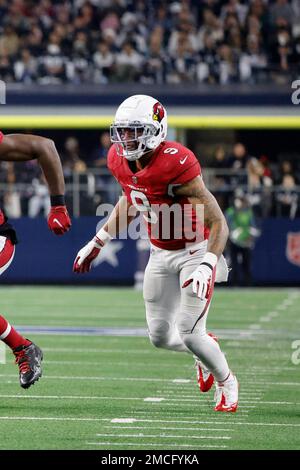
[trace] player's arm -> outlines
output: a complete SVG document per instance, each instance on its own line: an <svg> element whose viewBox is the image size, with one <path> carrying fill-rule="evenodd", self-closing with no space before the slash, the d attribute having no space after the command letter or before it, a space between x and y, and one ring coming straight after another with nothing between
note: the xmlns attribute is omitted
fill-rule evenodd
<svg viewBox="0 0 300 470"><path fill-rule="evenodd" d="M210 235L208 241L207 252L204 256L200 265L189 277L182 286L185 287L192 283L193 292L202 300L208 298L213 282L213 278L218 260L224 250L229 235L229 231L226 220L215 198L206 187L201 177L199 176L179 187L174 191L177 196L186 196L198 214L197 206L203 205L204 211L204 224L210 228Z"/></svg>
<svg viewBox="0 0 300 470"><path fill-rule="evenodd" d="M218 259L224 250L228 238L229 232L226 220L215 198L212 194L206 187L200 175L189 182L174 189L174 194L187 197L198 214L197 208L201 204L204 208L204 223L210 230L210 235L208 241L207 251L213 253L216 257Z"/></svg>
<svg viewBox="0 0 300 470"><path fill-rule="evenodd" d="M77 273L84 273L90 271L92 262L97 258L100 253L100 250L110 241L120 233L126 229L131 221L135 218L136 211L127 198L125 194L122 194L117 204L116 204L107 221L104 225L96 234L93 239L84 246L78 253L75 259L73 267L73 271Z"/></svg>
<svg viewBox="0 0 300 470"><path fill-rule="evenodd" d="M136 214L135 208L131 204L123 192L122 195L119 199L118 203L115 206L107 221L104 225L101 230L103 230L108 233L111 239L117 236L127 228L131 221L135 218Z"/></svg>
<svg viewBox="0 0 300 470"><path fill-rule="evenodd" d="M52 208L48 218L48 226L56 235L61 235L70 229L71 223L65 204L65 186L63 172L61 162L57 151L54 142L50 139L39 136L23 134L11 134L3 136L0 146L0 160L4 161L21 162L36 159L39 163L44 174L49 187Z"/></svg>
<svg viewBox="0 0 300 470"><path fill-rule="evenodd" d="M50 139L39 136L23 134L11 134L9 135L4 135L0 147L0 160L8 161L21 162L37 159L43 171L49 186L51 196L64 195L65 191L64 178L60 159L55 146L54 142Z"/></svg>

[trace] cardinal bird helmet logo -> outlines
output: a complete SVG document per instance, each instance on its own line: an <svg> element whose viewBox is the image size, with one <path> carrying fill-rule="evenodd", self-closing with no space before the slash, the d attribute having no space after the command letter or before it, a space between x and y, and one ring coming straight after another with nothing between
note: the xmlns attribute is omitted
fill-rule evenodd
<svg viewBox="0 0 300 470"><path fill-rule="evenodd" d="M160 102L156 102L153 107L153 120L157 121L160 123L164 117L165 114L164 109L161 103Z"/></svg>

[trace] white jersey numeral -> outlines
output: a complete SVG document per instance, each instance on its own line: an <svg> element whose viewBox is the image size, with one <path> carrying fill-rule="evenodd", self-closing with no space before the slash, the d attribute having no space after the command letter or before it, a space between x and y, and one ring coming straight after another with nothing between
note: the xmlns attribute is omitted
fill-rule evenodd
<svg viewBox="0 0 300 470"><path fill-rule="evenodd" d="M155 224L158 220L157 214L151 209L151 205L146 195L140 191L136 190L132 190L130 193L130 196L133 204L138 211L142 212L146 212L148 214L143 214L143 216L148 223L150 223Z"/></svg>
<svg viewBox="0 0 300 470"><path fill-rule="evenodd" d="M169 147L170 148L166 148L163 153L170 154L174 154L178 153L178 149Z"/></svg>

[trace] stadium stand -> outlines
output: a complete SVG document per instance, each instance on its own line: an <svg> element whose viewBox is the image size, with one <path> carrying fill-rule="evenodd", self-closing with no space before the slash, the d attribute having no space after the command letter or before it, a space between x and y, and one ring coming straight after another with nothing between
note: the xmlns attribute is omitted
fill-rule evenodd
<svg viewBox="0 0 300 470"><path fill-rule="evenodd" d="M300 66L300 9L298 1L277 0L273 1L262 0L244 1L232 0L222 1L214 0L173 2L117 0L66 1L62 0L48 1L0 0L0 76L7 82L50 84L113 83L135 82L147 84L176 84L189 82L226 84L231 83L285 83L296 77Z"/></svg>

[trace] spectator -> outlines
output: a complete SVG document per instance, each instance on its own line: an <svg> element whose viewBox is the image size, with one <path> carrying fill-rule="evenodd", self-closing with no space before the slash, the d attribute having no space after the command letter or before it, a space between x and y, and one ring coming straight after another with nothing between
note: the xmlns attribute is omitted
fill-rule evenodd
<svg viewBox="0 0 300 470"><path fill-rule="evenodd" d="M275 4L271 5L270 8L270 23L274 25L277 24L278 20L284 19L287 23L287 24L291 25L293 20L294 15L293 10L291 6L288 2L287 0L276 0Z"/></svg>
<svg viewBox="0 0 300 470"><path fill-rule="evenodd" d="M218 69L218 79L220 84L234 83L234 82L238 81L238 69L232 49L226 44L223 44L218 47L217 53Z"/></svg>
<svg viewBox="0 0 300 470"><path fill-rule="evenodd" d="M280 191L276 194L277 210L277 216L285 217L289 217L290 219L294 219L298 211L299 203L299 193L297 192L296 183L295 177L291 174L287 173L283 175Z"/></svg>
<svg viewBox="0 0 300 470"><path fill-rule="evenodd" d="M25 42L26 47L27 47L32 55L37 58L38 61L42 61L42 54L44 53L43 40L43 35L42 31L39 27L35 25L29 33Z"/></svg>
<svg viewBox="0 0 300 470"><path fill-rule="evenodd" d="M37 76L37 62L35 58L30 53L29 49L22 49L19 60L18 59L14 65L14 74L17 81L25 83L30 83L34 82Z"/></svg>
<svg viewBox="0 0 300 470"><path fill-rule="evenodd" d="M113 76L114 81L121 82L134 82L138 80L140 73L140 69L143 63L143 59L141 55L136 52L131 42L125 42L122 47L121 52L116 55L116 60L115 73Z"/></svg>
<svg viewBox="0 0 300 470"><path fill-rule="evenodd" d="M218 42L222 42L224 38L224 33L221 22L216 16L211 9L206 8L203 12L203 20L202 18L203 23L199 29L198 33L199 49L202 50L205 48L205 37L210 36L212 39L214 44Z"/></svg>
<svg viewBox="0 0 300 470"><path fill-rule="evenodd" d="M8 82L12 82L14 79L14 72L12 64L10 58L5 54L0 55L0 76L3 81Z"/></svg>
<svg viewBox="0 0 300 470"><path fill-rule="evenodd" d="M214 38L211 34L206 34L203 39L204 41L204 46L199 55L199 61L197 65L196 72L197 79L199 82L214 83L218 82L218 62L216 52L216 43Z"/></svg>
<svg viewBox="0 0 300 470"><path fill-rule="evenodd" d="M244 144L240 142L236 142L233 147L232 155L229 156L228 163L229 168L232 169L233 174L230 178L230 184L232 188L237 188L235 187L241 186L245 191L248 184L247 169L247 162L249 161L250 157Z"/></svg>
<svg viewBox="0 0 300 470"><path fill-rule="evenodd" d="M63 165L64 173L66 177L70 177L73 172L78 173L83 173L86 169L86 165L80 151L79 142L77 138L73 137L68 137L65 142L64 146L63 159Z"/></svg>
<svg viewBox="0 0 300 470"><path fill-rule="evenodd" d="M175 83L190 82L194 81L194 78L196 67L195 59L192 53L191 53L189 45L187 41L183 41L178 43L176 57L171 61L173 66L172 68L173 70L171 74L168 74L168 83Z"/></svg>
<svg viewBox="0 0 300 470"><path fill-rule="evenodd" d="M15 56L18 51L19 45L19 38L18 36L11 25L7 24L4 28L4 30L1 36L0 37L0 55L8 55L6 56L11 57Z"/></svg>
<svg viewBox="0 0 300 470"><path fill-rule="evenodd" d="M16 189L14 185L16 181L16 176L14 168L14 162L2 162L0 169L0 179L7 187L4 194L3 201L3 207L8 217L15 218L20 217L22 213L21 209L21 205L20 194Z"/></svg>
<svg viewBox="0 0 300 470"><path fill-rule="evenodd" d="M262 162L257 159L258 158L250 157L247 162L248 184L248 199L251 205L253 210L256 217L266 217L270 214L272 206L272 194L271 189L273 182L271 177L266 170Z"/></svg>
<svg viewBox="0 0 300 470"><path fill-rule="evenodd" d="M101 41L98 45L97 50L93 56L93 63L95 68L94 77L94 82L107 83L109 80L113 73L114 64L115 58L108 45L105 41Z"/></svg>
<svg viewBox="0 0 300 470"><path fill-rule="evenodd" d="M218 145L215 149L212 162L210 165L212 168L221 169L228 169L228 159L227 159L225 150L223 145Z"/></svg>
<svg viewBox="0 0 300 470"><path fill-rule="evenodd" d="M221 19L223 20L229 15L235 15L238 19L239 23L242 25L244 24L246 15L247 15L248 7L247 5L243 4L238 0L229 0L226 5L223 6L221 12Z"/></svg>
<svg viewBox="0 0 300 470"><path fill-rule="evenodd" d="M100 137L99 142L100 145L96 147L92 153L92 162L93 166L98 167L107 167L107 155L108 151L111 146L110 133L105 131L105 132L101 133Z"/></svg>
<svg viewBox="0 0 300 470"><path fill-rule="evenodd" d="M260 77L264 78L266 76L261 73L265 72L267 64L267 59L264 53L260 49L258 36L254 35L249 35L247 39L247 50L241 55L239 63L239 69L241 81L246 82L253 83L261 81Z"/></svg>
<svg viewBox="0 0 300 470"><path fill-rule="evenodd" d="M50 201L48 188L46 184L43 176L41 174L40 178L36 178L32 180L31 186L33 191L33 195L30 198L28 202L28 216L32 218L39 216L42 213L45 217L48 214L51 206Z"/></svg>
<svg viewBox="0 0 300 470"><path fill-rule="evenodd" d="M164 52L162 47L163 33L161 28L157 27L152 33L150 37L150 42L149 51L145 58L145 60L142 77L141 78L142 83L158 83L160 84L166 81L166 76L168 69L170 66L170 62L168 58Z"/></svg>
<svg viewBox="0 0 300 470"><path fill-rule="evenodd" d="M228 206L228 194L226 191L230 182L230 178L227 173L228 173L228 161L225 150L224 146L218 145L214 151L213 160L209 165L217 171L211 183L214 189L214 193L221 208L223 209ZM221 171L224 170L224 173Z"/></svg>
<svg viewBox="0 0 300 470"><path fill-rule="evenodd" d="M92 165L102 170L100 175L96 175L96 190L100 192L101 200L113 204L116 202L116 197L117 193L115 184L114 183L114 178L111 174L107 169L107 154L110 147L111 146L110 135L108 132L103 132L100 136L100 140L99 145L92 153Z"/></svg>
<svg viewBox="0 0 300 470"><path fill-rule="evenodd" d="M232 155L229 159L228 164L230 168L237 170L245 169L248 161L250 157L249 156L246 148L244 144L239 142L235 144L234 143Z"/></svg>
<svg viewBox="0 0 300 470"><path fill-rule="evenodd" d="M229 249L232 269L231 281L233 285L251 285L251 253L254 246L255 239L260 233L256 226L254 215L246 195L246 194L240 191L236 193L233 205L227 209L226 213L225 213L230 233L229 237L230 241Z"/></svg>
<svg viewBox="0 0 300 470"><path fill-rule="evenodd" d="M40 60L39 69L39 82L42 84L59 84L65 82L67 77L66 72L66 59L63 54L61 50L60 43L60 38L56 34L52 34L47 48L47 52L45 56Z"/></svg>
<svg viewBox="0 0 300 470"><path fill-rule="evenodd" d="M278 82L282 77L286 76L286 81L290 80L289 79L288 73L293 72L299 60L299 58L294 47L290 32L285 28L279 28L276 33L272 47L271 51L271 59L274 70L273 76Z"/></svg>

